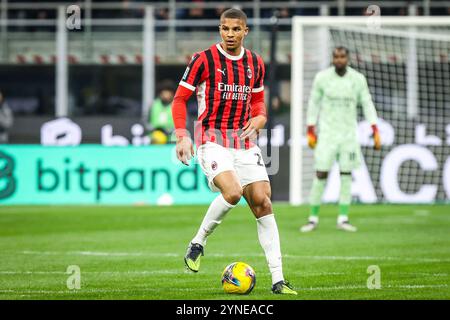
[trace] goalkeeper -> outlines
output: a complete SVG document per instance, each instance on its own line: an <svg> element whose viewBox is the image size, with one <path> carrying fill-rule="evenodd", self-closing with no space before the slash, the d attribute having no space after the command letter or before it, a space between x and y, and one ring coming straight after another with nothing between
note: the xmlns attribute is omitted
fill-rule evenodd
<svg viewBox="0 0 450 320"><path fill-rule="evenodd" d="M357 136L357 106L361 104L365 118L371 125L373 132L374 146L377 150L381 148L380 137L376 123L377 116L364 75L348 66L349 50L344 47L336 47L333 51L333 66L318 73L315 77L307 111L307 138L309 147L314 150L316 176L313 181L309 199L310 205L310 214L308 223L301 228L301 232L308 232L317 228L319 220L319 209L329 171L336 160L339 165L341 183L339 201L339 213L337 221L337 229L356 232L357 228L349 223L348 215L351 198L351 184L352 180L351 171L359 167L361 163L361 151ZM318 135L316 135L316 125L319 119Z"/></svg>

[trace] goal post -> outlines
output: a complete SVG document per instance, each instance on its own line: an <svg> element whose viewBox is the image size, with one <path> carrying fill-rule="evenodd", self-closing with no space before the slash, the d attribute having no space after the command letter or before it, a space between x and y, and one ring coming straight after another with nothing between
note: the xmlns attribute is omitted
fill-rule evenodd
<svg viewBox="0 0 450 320"><path fill-rule="evenodd" d="M313 152L306 146L305 131L306 108L315 74L331 64L331 49L336 46L346 46L350 52L350 65L366 76L371 94L377 110L383 146L381 152L373 151L369 127L365 122L359 107L358 134L364 158L362 168L353 172L352 194L355 200L362 202L391 202L406 203L446 201L450 198L450 181L445 178L450 176L450 117L450 19L446 17L375 17L338 17L299 17L293 17L292 26L290 149L290 205L306 204L314 173ZM325 202L337 200L339 188L337 168L333 166L324 196Z"/></svg>

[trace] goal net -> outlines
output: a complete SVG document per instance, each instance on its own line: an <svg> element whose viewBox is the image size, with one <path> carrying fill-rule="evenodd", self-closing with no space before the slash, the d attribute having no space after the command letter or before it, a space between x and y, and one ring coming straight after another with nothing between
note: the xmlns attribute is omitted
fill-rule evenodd
<svg viewBox="0 0 450 320"><path fill-rule="evenodd" d="M381 17L378 25L366 17L322 17L318 18L294 17L292 37L291 127L290 174L290 202L295 205L307 203L312 180L315 174L313 152L306 145L305 132L306 109L314 77L317 72L330 66L332 49L336 46L346 46L350 52L350 65L365 75L378 115L378 122L383 146L381 151L373 150L370 125L366 123L359 107L358 137L362 147L363 165L352 173L353 178L352 189L353 200L368 203L376 202L409 203L448 202L450 198L450 22L448 18L434 17ZM337 201L339 194L339 170L336 163L330 172L323 200L327 202Z"/></svg>

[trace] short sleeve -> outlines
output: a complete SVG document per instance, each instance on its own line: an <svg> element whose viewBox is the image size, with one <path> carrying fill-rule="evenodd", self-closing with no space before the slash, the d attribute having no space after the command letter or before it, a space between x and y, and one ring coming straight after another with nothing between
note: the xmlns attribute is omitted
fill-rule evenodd
<svg viewBox="0 0 450 320"><path fill-rule="evenodd" d="M193 55L193 56L183 75L183 76L179 84L183 86L192 91L195 91L197 85L202 82L204 75L205 68L201 54L197 53Z"/></svg>

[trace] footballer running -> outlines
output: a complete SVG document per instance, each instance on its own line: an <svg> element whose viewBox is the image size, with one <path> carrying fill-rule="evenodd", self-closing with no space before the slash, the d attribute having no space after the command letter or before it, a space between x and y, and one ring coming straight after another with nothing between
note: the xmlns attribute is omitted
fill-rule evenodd
<svg viewBox="0 0 450 320"><path fill-rule="evenodd" d="M333 66L321 71L315 76L307 110L307 140L310 148L315 149L314 154L316 175L313 181L309 199L310 207L310 214L308 223L300 228L302 232L309 232L317 228L319 220L318 214L322 196L330 170L335 161L339 163L340 179L339 212L337 222L337 229L354 232L358 229L350 223L348 217L351 194L352 171L361 165L361 150L357 137L357 105L362 106L365 119L370 123L373 132L374 146L378 151L381 147L380 135L376 124L377 114L370 94L365 76L352 68L348 66L349 50L344 47L336 47L333 51ZM319 119L319 125L318 136L315 129Z"/></svg>
<svg viewBox="0 0 450 320"><path fill-rule="evenodd" d="M172 110L177 140L176 151L178 159L186 165L194 154L193 144L186 129L186 103L195 90L198 103L198 119L195 123L195 141L198 148L197 152L198 160L212 190L221 192L211 203L197 233L190 243L184 260L188 269L198 273L200 266L200 260L204 253L207 238L222 221L228 212L235 207L243 196L249 205L256 219L258 237L265 254L272 277L272 292L278 294L298 294L283 277L279 234L271 203L271 189L265 166L262 160L261 151L255 143L259 130L266 125L266 110L264 100L264 77L265 69L263 61L259 55L243 47L243 40L249 31L246 14L241 10L232 8L224 11L220 18L219 30L222 41L203 51L194 54L180 82L173 101Z"/></svg>

